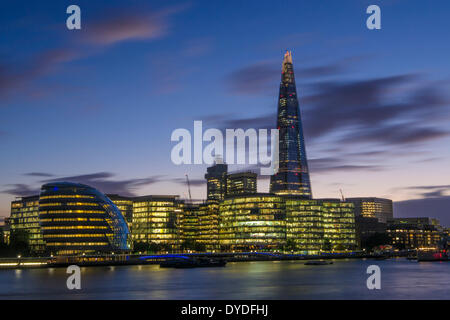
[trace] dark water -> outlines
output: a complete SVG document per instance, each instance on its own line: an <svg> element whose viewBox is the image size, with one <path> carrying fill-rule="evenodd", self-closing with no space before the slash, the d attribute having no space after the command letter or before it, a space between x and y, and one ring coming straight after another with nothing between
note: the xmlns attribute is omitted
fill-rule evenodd
<svg viewBox="0 0 450 320"><path fill-rule="evenodd" d="M107 267L94 267L82 268L81 281L82 290L68 290L66 286L67 275L65 268L16 270L0 270L0 299L450 299L450 262L436 262L420 263L404 259L380 260L337 260L333 265L317 266L306 266L300 261L266 262L248 262L230 263L224 268L178 269L160 269L158 265ZM371 263L381 267L381 290L368 290L366 286L367 275L366 270Z"/></svg>

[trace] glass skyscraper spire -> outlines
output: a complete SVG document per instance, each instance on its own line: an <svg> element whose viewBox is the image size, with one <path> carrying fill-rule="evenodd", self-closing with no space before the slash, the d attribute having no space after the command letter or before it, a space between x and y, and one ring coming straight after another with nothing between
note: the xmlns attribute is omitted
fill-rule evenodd
<svg viewBox="0 0 450 320"><path fill-rule="evenodd" d="M282 67L282 73L278 101L278 106L277 127L279 130L279 169L277 173L271 176L270 192L277 194L289 194L301 196L308 199L312 198L312 194L311 189L303 131L294 75L292 56L291 52L287 51L284 56Z"/></svg>

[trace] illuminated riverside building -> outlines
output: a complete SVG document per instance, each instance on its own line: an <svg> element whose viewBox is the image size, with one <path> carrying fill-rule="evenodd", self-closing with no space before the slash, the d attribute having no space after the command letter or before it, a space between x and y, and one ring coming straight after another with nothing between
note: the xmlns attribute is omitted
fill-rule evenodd
<svg viewBox="0 0 450 320"><path fill-rule="evenodd" d="M270 250L281 249L286 241L286 222L285 203L281 197L271 194L265 194L260 193L253 195L235 196L229 197L220 203L219 238L219 243L222 250L227 251Z"/></svg>
<svg viewBox="0 0 450 320"><path fill-rule="evenodd" d="M278 148L279 156L279 168L277 173L271 176L270 187L270 192L282 195L297 195L307 199L312 198L312 194L308 168L306 152L300 111L296 88L292 56L291 52L286 52L282 64L282 73L278 99L278 104L277 127L279 131L279 144Z"/></svg>
<svg viewBox="0 0 450 320"><path fill-rule="evenodd" d="M131 249L131 242L129 238L129 229L121 212L106 196L90 186L75 183L63 182L56 182L43 185L39 199L39 221L48 253L59 255L71 255L122 252L126 252Z"/></svg>
<svg viewBox="0 0 450 320"><path fill-rule="evenodd" d="M150 196L135 197L133 203L133 214L132 218L133 224L132 232L133 242L154 243L162 246L168 250L173 250L178 249L180 237L179 233L180 229L178 225L183 209L177 196L166 195L168 196L148 195Z"/></svg>
<svg viewBox="0 0 450 320"><path fill-rule="evenodd" d="M393 205L392 200L388 199L372 197L364 197L360 198L348 198L345 200L354 203L355 209L355 215L364 217L369 218L377 218L379 222L383 223L387 223L387 220L393 218Z"/></svg>
<svg viewBox="0 0 450 320"><path fill-rule="evenodd" d="M355 226L354 204L350 202L344 202L337 199L335 201L325 200L319 200L322 208L324 235L324 247L327 252L330 248L335 251L355 250L357 246Z"/></svg>
<svg viewBox="0 0 450 320"><path fill-rule="evenodd" d="M219 214L219 201L209 201L207 202L194 204L188 203L182 203L183 208L179 225L180 230L179 233L181 242L186 244L187 243L194 244L197 249L202 247L201 251L208 251L210 252L219 250L218 234L219 224L218 220Z"/></svg>
<svg viewBox="0 0 450 320"><path fill-rule="evenodd" d="M181 241L185 241L184 242L192 240L196 240L198 236L199 220L200 211L204 208L200 204L181 203L182 211L180 217L180 229L179 233Z"/></svg>
<svg viewBox="0 0 450 320"><path fill-rule="evenodd" d="M354 250L356 246L355 224L353 210L353 204L336 200L311 200L296 196L283 196L271 194L258 193L253 195L234 196L228 197L220 204L219 235L219 242L222 250L246 251L251 250L281 250L305 254L317 254L321 252L342 252Z"/></svg>
<svg viewBox="0 0 450 320"><path fill-rule="evenodd" d="M10 229L10 233L24 231L27 235L28 243L30 250L36 253L41 253L45 251L45 245L39 222L39 195L34 196L22 197L20 200L12 201L11 206L11 214L9 219Z"/></svg>
<svg viewBox="0 0 450 320"><path fill-rule="evenodd" d="M441 239L442 233L438 230L439 228L433 220L427 217L420 217L416 218L397 218L389 219L387 225L387 233L391 240L393 246L399 249L414 249L435 247Z"/></svg>
<svg viewBox="0 0 450 320"><path fill-rule="evenodd" d="M204 204L200 205L200 209L198 215L198 226L197 241L205 246L206 251L216 251L220 249L219 242L219 201L208 201Z"/></svg>
<svg viewBox="0 0 450 320"><path fill-rule="evenodd" d="M227 174L227 183L226 196L230 196L242 194L252 194L257 192L257 174L252 172L243 172L233 173Z"/></svg>
<svg viewBox="0 0 450 320"><path fill-rule="evenodd" d="M291 197L286 197L286 239L288 239L291 244L287 249L293 251L308 254L318 254L324 247L324 227L322 211L322 207L318 201L299 198L293 196Z"/></svg>

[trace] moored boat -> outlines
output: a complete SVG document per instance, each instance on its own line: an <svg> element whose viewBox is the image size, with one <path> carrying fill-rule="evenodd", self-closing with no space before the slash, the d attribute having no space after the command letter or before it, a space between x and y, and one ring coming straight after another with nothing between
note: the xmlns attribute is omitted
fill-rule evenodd
<svg viewBox="0 0 450 320"><path fill-rule="evenodd" d="M419 262L422 261L449 261L449 255L447 250L431 249L425 249L421 250L418 250L417 255L417 259Z"/></svg>

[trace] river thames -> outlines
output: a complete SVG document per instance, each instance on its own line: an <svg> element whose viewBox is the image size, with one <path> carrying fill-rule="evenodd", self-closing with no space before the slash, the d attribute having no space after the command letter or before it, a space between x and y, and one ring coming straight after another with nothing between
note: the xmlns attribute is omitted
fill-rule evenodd
<svg viewBox="0 0 450 320"><path fill-rule="evenodd" d="M304 265L304 261L272 261L228 263L225 268L165 269L154 265L100 267L81 267L81 290L68 290L66 286L67 275L65 268L30 269L16 270L0 270L0 299L238 299L417 299L450 299L450 262L419 262L398 258L387 260L335 260L333 265L313 266ZM368 276L366 272L368 265L378 265L381 270L381 290L368 290L366 284Z"/></svg>

